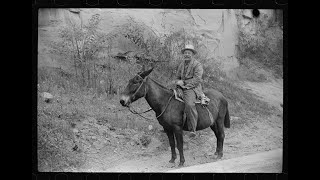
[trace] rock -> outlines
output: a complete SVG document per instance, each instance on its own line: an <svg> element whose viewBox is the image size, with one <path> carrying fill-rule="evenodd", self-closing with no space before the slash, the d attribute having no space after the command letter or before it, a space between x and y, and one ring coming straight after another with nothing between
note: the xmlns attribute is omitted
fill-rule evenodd
<svg viewBox="0 0 320 180"><path fill-rule="evenodd" d="M149 124L148 129L150 132L153 128L153 126L151 125L150 126Z"/></svg>
<svg viewBox="0 0 320 180"><path fill-rule="evenodd" d="M118 135L118 134L114 137L121 139L125 138L126 137L122 135Z"/></svg>
<svg viewBox="0 0 320 180"><path fill-rule="evenodd" d="M185 150L189 150L189 145L187 144L183 144L183 149Z"/></svg>
<svg viewBox="0 0 320 180"><path fill-rule="evenodd" d="M53 95L49 93L45 92L42 93L42 97L43 97L45 102L50 103L51 103L53 99Z"/></svg>
<svg viewBox="0 0 320 180"><path fill-rule="evenodd" d="M80 13L80 9L78 8L69 8L69 11L73 13Z"/></svg>
<svg viewBox="0 0 320 180"><path fill-rule="evenodd" d="M114 138L116 138L121 139L126 137L123 135L117 134L114 132L109 132L109 134Z"/></svg>
<svg viewBox="0 0 320 180"><path fill-rule="evenodd" d="M136 142L140 142L139 135L137 134L135 134L131 139Z"/></svg>
<svg viewBox="0 0 320 180"><path fill-rule="evenodd" d="M79 130L75 128L71 131L74 131L72 132L76 134L79 133Z"/></svg>
<svg viewBox="0 0 320 180"><path fill-rule="evenodd" d="M151 137L149 136L143 135L140 139L141 144L145 147L149 145L151 142Z"/></svg>
<svg viewBox="0 0 320 180"><path fill-rule="evenodd" d="M243 10L243 16L250 19L253 18L253 15L251 10L245 9L247 10Z"/></svg>
<svg viewBox="0 0 320 180"><path fill-rule="evenodd" d="M73 151L77 151L78 150L78 146L76 144L72 149Z"/></svg>
<svg viewBox="0 0 320 180"><path fill-rule="evenodd" d="M106 108L109 109L115 109L117 107L115 105L111 104L105 104Z"/></svg>
<svg viewBox="0 0 320 180"><path fill-rule="evenodd" d="M234 120L239 120L241 118L239 117L232 116L229 118L233 121Z"/></svg>

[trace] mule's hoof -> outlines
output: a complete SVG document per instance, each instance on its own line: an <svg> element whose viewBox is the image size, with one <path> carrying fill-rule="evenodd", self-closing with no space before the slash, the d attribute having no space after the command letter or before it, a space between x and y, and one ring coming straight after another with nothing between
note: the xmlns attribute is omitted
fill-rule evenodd
<svg viewBox="0 0 320 180"><path fill-rule="evenodd" d="M175 164L173 163L169 163L165 166L168 168L175 168Z"/></svg>
<svg viewBox="0 0 320 180"><path fill-rule="evenodd" d="M217 159L220 159L224 156L222 154L218 154L217 157Z"/></svg>
<svg viewBox="0 0 320 180"><path fill-rule="evenodd" d="M184 165L184 163L180 162L178 166L179 167L183 167Z"/></svg>
<svg viewBox="0 0 320 180"><path fill-rule="evenodd" d="M189 138L195 138L196 137L196 133L195 132L191 132L189 136Z"/></svg>
<svg viewBox="0 0 320 180"><path fill-rule="evenodd" d="M214 155L218 155L218 152L215 152Z"/></svg>
<svg viewBox="0 0 320 180"><path fill-rule="evenodd" d="M175 163L175 159L172 159L168 162L171 163Z"/></svg>

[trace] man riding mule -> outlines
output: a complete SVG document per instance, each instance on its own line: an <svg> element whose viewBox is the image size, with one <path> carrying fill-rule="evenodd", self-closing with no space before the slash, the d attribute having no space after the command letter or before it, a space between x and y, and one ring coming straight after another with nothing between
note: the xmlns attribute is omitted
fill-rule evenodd
<svg viewBox="0 0 320 180"><path fill-rule="evenodd" d="M198 115L195 103L196 100L202 98L204 94L202 91L201 81L202 82L203 69L202 64L195 59L194 60L194 55L197 53L193 46L194 45L186 45L184 49L181 50L184 60L180 64L177 71L176 76L177 81L173 81L183 90L183 96L185 103L185 111L187 115L189 121L191 125L191 137L195 137L196 133L195 134L198 119Z"/></svg>
<svg viewBox="0 0 320 180"><path fill-rule="evenodd" d="M168 137L171 150L171 158L170 163L174 163L177 156L175 148L177 142L177 148L179 152L180 160L179 166L183 166L185 161L183 150L183 130L188 131L189 129L184 121L183 116L185 108L185 103L174 98L175 94L173 90L162 85L158 82L152 79L149 75L153 70L153 68L139 73L131 79L130 79L127 86L121 94L120 103L124 106L130 108L131 103L143 97L144 97L149 105L155 113L157 119L160 125L162 125ZM210 99L210 103L205 108L200 105L195 105L198 112L198 116L194 130L198 131L209 127L212 129L217 139L216 151L217 159L222 158L223 154L223 144L225 135L224 132L224 127L229 128L230 126L230 120L228 108L228 103L225 97L219 92L213 89L204 90L204 95ZM196 84L197 81L186 79L176 83L184 87L188 87L188 84ZM209 110L212 115L213 120L212 122L208 112ZM190 63L194 63L191 60ZM191 72L191 65L190 70Z"/></svg>

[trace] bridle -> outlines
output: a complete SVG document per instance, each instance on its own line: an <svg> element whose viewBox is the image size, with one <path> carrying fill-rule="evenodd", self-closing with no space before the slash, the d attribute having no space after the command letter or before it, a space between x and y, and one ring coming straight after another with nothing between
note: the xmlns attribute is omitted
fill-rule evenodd
<svg viewBox="0 0 320 180"><path fill-rule="evenodd" d="M136 93L138 93L143 84L146 82L146 78L143 78L138 74L137 75L142 79L143 79L142 82L138 88L132 96L133 97L135 97ZM146 92L146 87L145 85L145 90L143 98L144 96L145 98L147 91Z"/></svg>
<svg viewBox="0 0 320 180"><path fill-rule="evenodd" d="M153 120L148 118L147 118L141 115L142 114L148 112L152 110L152 108L150 108L147 110L143 112L141 112L139 113L134 110L130 109L130 106L128 106L129 111L133 113L134 114L136 114L148 120ZM131 96L134 97L135 97L136 93L139 92L139 91L142 86L146 81L146 77L144 78L142 78L138 73L137 75L142 79L143 79L142 83L140 85L133 95ZM169 99L163 111L156 117L157 119L164 113L167 108L169 103L171 100L173 96L173 94ZM145 85L145 90L143 98L144 97L145 99L147 92L147 88Z"/></svg>

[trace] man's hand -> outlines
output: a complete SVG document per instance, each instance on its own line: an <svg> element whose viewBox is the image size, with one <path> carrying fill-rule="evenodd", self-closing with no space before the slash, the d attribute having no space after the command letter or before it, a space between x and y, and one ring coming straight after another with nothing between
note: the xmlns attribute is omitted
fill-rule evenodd
<svg viewBox="0 0 320 180"><path fill-rule="evenodd" d="M177 80L179 81L176 81L176 84L180 86L183 86L184 84L185 83L181 80Z"/></svg>

